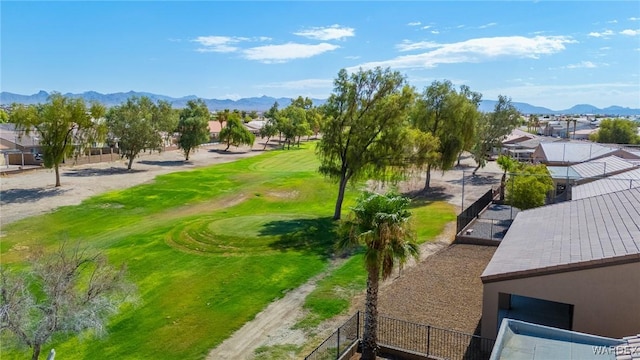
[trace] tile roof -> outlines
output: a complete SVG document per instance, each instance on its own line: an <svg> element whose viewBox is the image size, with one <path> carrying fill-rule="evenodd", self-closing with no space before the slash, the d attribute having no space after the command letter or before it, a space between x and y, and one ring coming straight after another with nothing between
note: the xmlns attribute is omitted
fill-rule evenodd
<svg viewBox="0 0 640 360"><path fill-rule="evenodd" d="M585 178L590 178L607 176L608 174L617 173L625 170L629 170L635 167L635 165L619 157L613 155L602 158L592 160L571 166L580 177Z"/></svg>
<svg viewBox="0 0 640 360"><path fill-rule="evenodd" d="M621 346L617 347L616 355L616 360L635 360L640 359L640 334L632 336L624 337L622 341L625 341L627 346Z"/></svg>
<svg viewBox="0 0 640 360"><path fill-rule="evenodd" d="M21 147L31 147L38 146L39 142L38 137L34 134L28 135L23 131L17 130L15 124L11 123L0 124L0 138L10 143L15 144Z"/></svg>
<svg viewBox="0 0 640 360"><path fill-rule="evenodd" d="M575 200L591 197L628 189L640 187L640 169L636 168L622 173L588 183L572 187L572 199Z"/></svg>
<svg viewBox="0 0 640 360"><path fill-rule="evenodd" d="M592 143L555 142L551 143L541 143L539 145L544 153L547 162L554 162L577 163L583 162L610 154L618 150L617 148L606 147L598 144Z"/></svg>
<svg viewBox="0 0 640 360"><path fill-rule="evenodd" d="M519 213L501 243L492 259L482 274L482 282L489 282L522 277L532 276L621 263L640 262L640 187L593 197L536 208Z"/></svg>
<svg viewBox="0 0 640 360"><path fill-rule="evenodd" d="M549 137L535 137L535 138L512 144L505 144L505 146L510 145L514 147L525 148L529 148L533 149L536 148L539 144L543 143L547 143L554 142L562 140L561 139Z"/></svg>
<svg viewBox="0 0 640 360"><path fill-rule="evenodd" d="M514 129L511 133L506 136L502 141L503 144L515 143L523 141L530 139L537 138L538 136L519 129Z"/></svg>

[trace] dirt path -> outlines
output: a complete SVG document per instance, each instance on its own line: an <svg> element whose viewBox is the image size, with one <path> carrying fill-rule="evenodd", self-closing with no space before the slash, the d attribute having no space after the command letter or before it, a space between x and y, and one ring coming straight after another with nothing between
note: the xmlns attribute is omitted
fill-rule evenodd
<svg viewBox="0 0 640 360"><path fill-rule="evenodd" d="M211 351L207 359L252 359L255 349L261 346L284 345L292 344L297 346L304 345L301 355L305 355L328 336L350 316L364 304L364 294L357 295L352 302L352 308L344 315L335 317L324 322L314 329L315 336L311 339L301 330L292 328L305 314L303 308L305 298L314 288L319 278L315 278L282 299L272 303L253 320L247 323L219 346ZM480 197L489 189L499 184L500 171L495 163L490 163L475 176L471 174L474 162L469 158L464 158L460 167L446 172L433 171L431 181L432 189L420 195L436 200L444 200L456 206L469 205ZM444 231L432 242L421 245L420 260L407 263L403 269L382 284L380 288L381 293L407 275L411 276L410 269L422 263L430 256L448 247L455 237L455 221L446 225ZM402 184L400 188L402 192L418 193L424 185L424 175Z"/></svg>

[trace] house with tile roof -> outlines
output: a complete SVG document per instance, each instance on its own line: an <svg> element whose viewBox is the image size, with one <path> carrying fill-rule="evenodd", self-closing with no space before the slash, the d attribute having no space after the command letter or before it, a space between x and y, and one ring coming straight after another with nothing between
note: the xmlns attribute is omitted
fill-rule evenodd
<svg viewBox="0 0 640 360"><path fill-rule="evenodd" d="M640 168L634 168L634 169L591 182L576 186L571 189L572 193L571 198L575 200L606 194L618 191L640 187Z"/></svg>
<svg viewBox="0 0 640 360"><path fill-rule="evenodd" d="M605 157L614 155L624 159L636 160L640 159L640 155L620 146L607 146L596 143L576 141L560 141L549 143L540 143L532 154L532 161L550 166L567 166Z"/></svg>
<svg viewBox="0 0 640 360"><path fill-rule="evenodd" d="M640 332L640 187L624 190L532 209L519 213L481 276L483 292L482 337L496 338L499 325L504 317L557 328L612 338L619 338Z"/></svg>
<svg viewBox="0 0 640 360"><path fill-rule="evenodd" d="M635 169L639 168L639 164L619 157L614 155L604 157L568 166L546 166L554 183L556 190L555 196L557 201L559 196L564 201L572 199L571 194L574 187L608 177L614 176Z"/></svg>

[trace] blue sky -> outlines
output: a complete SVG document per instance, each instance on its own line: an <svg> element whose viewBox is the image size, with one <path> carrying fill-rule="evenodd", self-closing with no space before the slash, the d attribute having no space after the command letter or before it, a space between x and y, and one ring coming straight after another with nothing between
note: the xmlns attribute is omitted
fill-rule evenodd
<svg viewBox="0 0 640 360"><path fill-rule="evenodd" d="M60 1L38 2L1 0L0 86L3 91L30 95L40 90L78 93L91 90L103 93L143 91L178 97L189 95L217 99L261 96L326 98L332 92L332 82L341 68L352 70L377 66L390 67L405 74L409 83L421 91L434 80L448 79L457 85L467 85L492 100L502 93L519 102L525 102L558 110L585 103L600 107L615 105L640 108L640 2L582 1L563 2L547 1L447 2L423 1L399 2L378 1L234 2L200 1L189 2L143 1L134 2Z"/></svg>

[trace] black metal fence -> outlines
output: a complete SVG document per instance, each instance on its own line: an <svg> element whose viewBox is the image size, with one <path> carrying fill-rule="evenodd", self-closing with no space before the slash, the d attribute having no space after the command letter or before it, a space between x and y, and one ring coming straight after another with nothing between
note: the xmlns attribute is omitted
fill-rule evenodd
<svg viewBox="0 0 640 360"><path fill-rule="evenodd" d="M458 233L467 225L488 205L492 202L494 196L492 188L475 202L463 211L457 216L457 228L456 233Z"/></svg>
<svg viewBox="0 0 640 360"><path fill-rule="evenodd" d="M414 323L383 316L378 316L378 345L396 350L408 352L426 357L435 357L443 359L478 360L485 360L489 359L495 340L451 330L442 329L428 325ZM364 317L358 312L352 317L309 355L305 359L321 360L339 359L349 347L361 338L364 326Z"/></svg>
<svg viewBox="0 0 640 360"><path fill-rule="evenodd" d="M378 316L378 344L422 355L446 359L483 360L489 359L495 340L464 333L396 319L383 316Z"/></svg>
<svg viewBox="0 0 640 360"><path fill-rule="evenodd" d="M321 344L304 359L307 360L322 360L339 359L348 348L360 339L360 312L357 312L333 333Z"/></svg>

